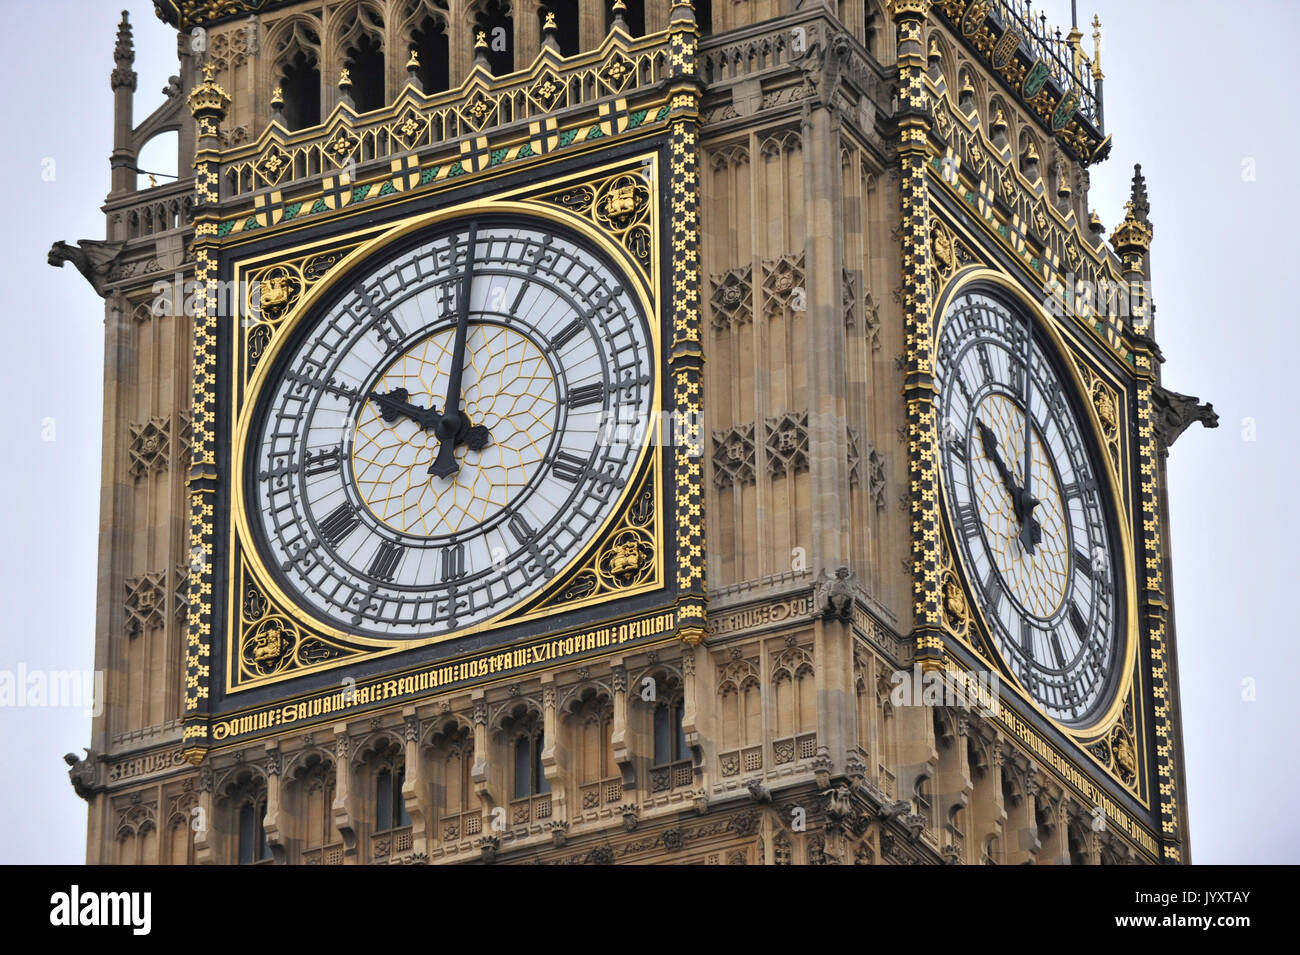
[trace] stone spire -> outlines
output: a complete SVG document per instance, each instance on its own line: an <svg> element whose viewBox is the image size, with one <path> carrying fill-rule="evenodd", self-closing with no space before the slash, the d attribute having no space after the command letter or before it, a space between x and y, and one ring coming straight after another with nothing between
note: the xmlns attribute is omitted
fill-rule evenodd
<svg viewBox="0 0 1300 955"><path fill-rule="evenodd" d="M117 40L114 51L115 67L111 75L111 87L114 92L123 86L134 92L137 87L137 73L132 69L134 61L133 35L128 12L124 10L121 15L121 19L117 33Z"/></svg>
<svg viewBox="0 0 1300 955"><path fill-rule="evenodd" d="M110 157L111 175L111 189L113 193L134 191L136 186L136 154L132 148L133 118L133 99L137 84L137 73L133 70L134 56L132 30L127 11L122 11L114 53L115 67L111 75L111 86L114 98L114 148Z"/></svg>
<svg viewBox="0 0 1300 955"><path fill-rule="evenodd" d="M1146 188L1146 180L1142 173L1140 164L1135 164L1132 180L1131 193L1132 213L1137 220L1149 226L1151 225L1149 218L1150 206Z"/></svg>

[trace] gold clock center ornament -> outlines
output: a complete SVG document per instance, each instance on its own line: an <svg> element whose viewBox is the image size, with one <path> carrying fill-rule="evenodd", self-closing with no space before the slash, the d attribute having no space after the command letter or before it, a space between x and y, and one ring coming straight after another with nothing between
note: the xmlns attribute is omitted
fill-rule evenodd
<svg viewBox="0 0 1300 955"><path fill-rule="evenodd" d="M458 447L459 471L451 480L429 479L429 466L438 455L440 442L435 431L424 429L404 417L387 422L381 408L371 401L362 407L353 438L352 462L359 496L374 516L395 531L428 537L452 535L467 527L479 525L500 513L528 486L545 459L556 427L559 396L554 374L540 347L527 335L499 324L473 324L468 332L466 359L469 371L463 396L464 410L472 422L488 428L492 442L480 452ZM448 327L417 344L397 359L375 383L373 390L384 394L403 389L411 402L426 409L441 405L451 367L455 328Z"/></svg>

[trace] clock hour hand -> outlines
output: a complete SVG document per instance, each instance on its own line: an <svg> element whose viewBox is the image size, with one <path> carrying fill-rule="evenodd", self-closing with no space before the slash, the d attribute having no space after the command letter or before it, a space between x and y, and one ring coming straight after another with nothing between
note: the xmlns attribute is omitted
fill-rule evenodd
<svg viewBox="0 0 1300 955"><path fill-rule="evenodd" d="M434 406L427 409L409 403L409 393L404 388L398 388L386 394L373 391L369 396L379 407L381 418L390 424L402 417L408 418L420 426L422 430L436 432L444 416ZM469 425L467 416L461 415L466 425L456 439L456 444L464 444L472 451L483 451L491 442L490 430L484 425Z"/></svg>
<svg viewBox="0 0 1300 955"><path fill-rule="evenodd" d="M993 464L1012 499L1017 518L1019 519L1021 512L1021 492L1013 477L1002 458L998 446L997 438L989 427L977 417L976 421L984 454Z"/></svg>
<svg viewBox="0 0 1300 955"><path fill-rule="evenodd" d="M436 408L422 408L409 402L409 392L403 388L398 388L386 394L373 392L368 396L379 406L381 416L385 421L391 423L402 417L410 418L424 430L436 429L442 417Z"/></svg>

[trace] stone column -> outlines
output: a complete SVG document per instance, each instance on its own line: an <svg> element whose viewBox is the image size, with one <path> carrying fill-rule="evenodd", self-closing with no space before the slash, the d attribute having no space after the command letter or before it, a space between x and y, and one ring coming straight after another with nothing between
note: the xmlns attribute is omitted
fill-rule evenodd
<svg viewBox="0 0 1300 955"><path fill-rule="evenodd" d="M603 41L607 34L604 0L580 0L579 9L579 31L580 51L586 51L598 47Z"/></svg>
<svg viewBox="0 0 1300 955"><path fill-rule="evenodd" d="M407 814L411 820L413 853L417 859L427 859L429 855L429 839L428 832L431 810L427 805L429 798L429 780L420 748L420 723L415 706L403 707L405 755L405 775L401 794Z"/></svg>
<svg viewBox="0 0 1300 955"><path fill-rule="evenodd" d="M552 805L552 821L567 821L567 801L568 759L567 748L561 738L559 717L557 712L554 673L550 672L543 676L543 722L544 744L541 756L543 774L550 785Z"/></svg>
<svg viewBox="0 0 1300 955"><path fill-rule="evenodd" d="M489 750L490 742L487 724L487 707L484 690L474 691L472 718L473 723L474 759L471 769L471 777L485 817L484 831L490 831L487 822L490 811L496 804L493 791L492 781L489 777Z"/></svg>
<svg viewBox="0 0 1300 955"><path fill-rule="evenodd" d="M217 861L214 857L213 845L216 840L214 833L215 820L213 795L214 777L210 767L204 766L199 770L198 820L199 824L194 836L195 858L195 865L210 865Z"/></svg>
<svg viewBox="0 0 1300 955"><path fill-rule="evenodd" d="M539 0L515 0L512 4L514 59L514 67L516 71L528 68L532 63L540 51L541 38L540 21L538 11L540 4Z"/></svg>
<svg viewBox="0 0 1300 955"><path fill-rule="evenodd" d="M287 848L281 816L283 791L281 770L282 766L281 754L277 741L268 741L265 745L267 798L263 827L268 845L276 862L281 865L286 862Z"/></svg>
<svg viewBox="0 0 1300 955"><path fill-rule="evenodd" d="M624 790L629 792L635 785L635 769L631 749L628 742L629 729L628 722L628 673L622 657L618 656L612 661L613 717L611 737L611 746L615 763L622 777Z"/></svg>
<svg viewBox="0 0 1300 955"><path fill-rule="evenodd" d="M351 744L346 723L338 723L333 726L335 741L335 797L332 807L334 825L343 841L345 856L353 857L353 862L357 853L358 829L356 818L356 803L353 784L354 780L351 763Z"/></svg>

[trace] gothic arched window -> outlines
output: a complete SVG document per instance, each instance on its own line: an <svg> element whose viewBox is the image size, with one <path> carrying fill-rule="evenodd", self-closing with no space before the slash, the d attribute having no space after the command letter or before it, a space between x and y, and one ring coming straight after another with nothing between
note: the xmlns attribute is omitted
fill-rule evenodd
<svg viewBox="0 0 1300 955"><path fill-rule="evenodd" d="M238 808L238 865L250 865L270 859L271 854L264 827L266 804L265 797L245 800Z"/></svg>
<svg viewBox="0 0 1300 955"><path fill-rule="evenodd" d="M567 57L575 55L581 50L579 20L579 0L550 0L545 6L539 8L538 14L540 22L544 26L548 12L554 15L556 23L555 37L562 55Z"/></svg>
<svg viewBox="0 0 1300 955"><path fill-rule="evenodd" d="M284 65L279 84L283 99L283 116L290 131L319 125L321 117L321 77L318 62L315 56L307 51L300 50Z"/></svg>
<svg viewBox="0 0 1300 955"><path fill-rule="evenodd" d="M450 88L450 64L449 39L445 21L431 16L426 16L411 34L411 45L418 58L418 74L423 92L430 94L445 91Z"/></svg>
<svg viewBox="0 0 1300 955"><path fill-rule="evenodd" d="M684 701L679 697L669 701L657 703L654 713L654 767L663 766L690 758L685 739L683 723Z"/></svg>
<svg viewBox="0 0 1300 955"><path fill-rule="evenodd" d="M513 763L513 798L517 800L550 792L550 785L542 770L542 752L544 748L544 733L539 726L534 732L517 737L514 742Z"/></svg>
<svg viewBox="0 0 1300 955"><path fill-rule="evenodd" d="M399 765L395 769L383 768L376 775L375 785L376 831L381 832L408 826L411 822L402 793L405 780L405 765Z"/></svg>
<svg viewBox="0 0 1300 955"><path fill-rule="evenodd" d="M433 807L438 824L436 828L437 838L452 842L481 833L481 820L478 797L474 789L471 775L474 753L473 740L470 730L452 721L431 740L433 775Z"/></svg>
<svg viewBox="0 0 1300 955"><path fill-rule="evenodd" d="M623 15L628 30L631 35L639 37L645 35L645 0L624 0L626 8ZM606 12L606 25L607 31L612 27L614 20L614 7L616 0L605 0Z"/></svg>
<svg viewBox="0 0 1300 955"><path fill-rule="evenodd" d="M697 25L700 35L704 36L712 33L712 22L713 18L712 7L712 0L695 0L694 6Z"/></svg>
<svg viewBox="0 0 1300 955"><path fill-rule="evenodd" d="M385 70L384 59L380 39L364 32L345 52L344 66L349 72L353 102L357 112L364 113L382 108L386 103L384 86Z"/></svg>
<svg viewBox="0 0 1300 955"><path fill-rule="evenodd" d="M513 21L509 3L504 0L484 0L479 5L474 21L475 43L482 32L487 45L487 57L491 74L498 76L510 73L514 70L514 48Z"/></svg>

